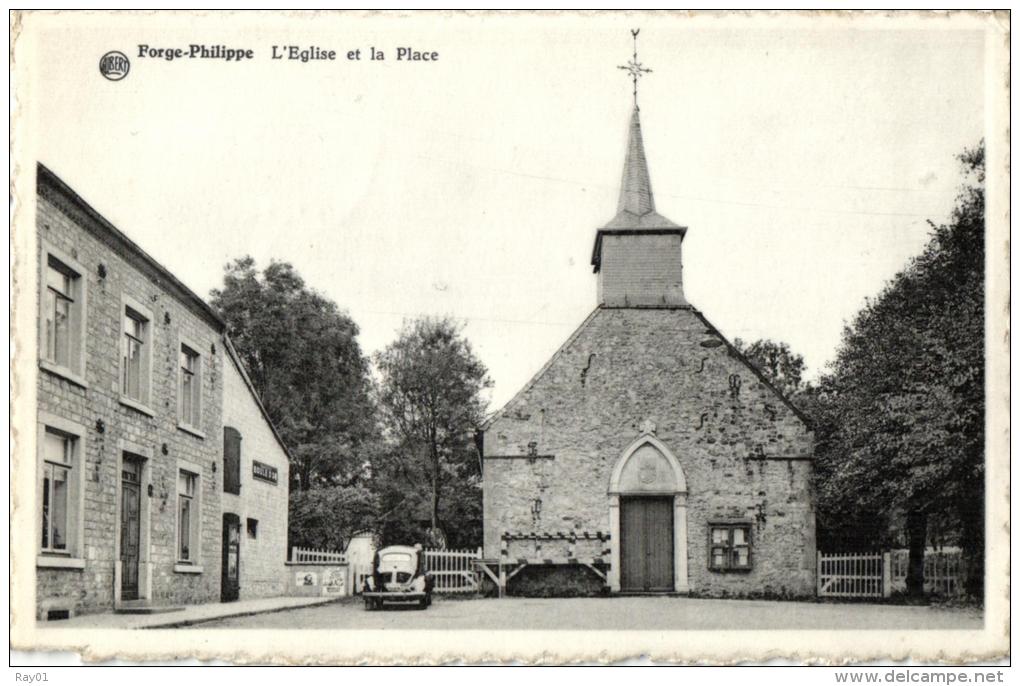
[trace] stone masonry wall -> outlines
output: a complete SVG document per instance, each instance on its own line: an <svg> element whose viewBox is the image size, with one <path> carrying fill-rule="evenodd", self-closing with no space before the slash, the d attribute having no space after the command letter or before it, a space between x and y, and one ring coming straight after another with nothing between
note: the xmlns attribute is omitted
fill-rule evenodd
<svg viewBox="0 0 1020 686"><path fill-rule="evenodd" d="M84 499L84 537L79 551L84 561L84 569L52 569L40 564L37 574L36 603L42 618L48 609L66 609L78 614L112 608L114 597L114 565L118 555L118 457L121 441L128 441L148 452L140 504L151 520L150 536L151 590L155 603L189 603L218 600L220 588L220 509L221 473L213 474L212 467L222 452L221 408L223 387L224 351L215 327L137 267L135 260L78 225L86 220L64 197L40 191L37 220L40 252L44 241L80 262L87 291L85 387L41 368L38 373L39 411L81 424L87 431L79 442L79 458L74 469L83 469ZM152 416L119 402L119 359L122 331L123 293L151 309L150 336L152 347L150 405ZM200 466L201 543L199 564L203 573L176 573L176 501L178 458ZM177 428L178 356L181 334L198 346L202 362L200 436ZM153 496L146 495L151 483Z"/></svg>
<svg viewBox="0 0 1020 686"><path fill-rule="evenodd" d="M722 337L692 309L601 309L597 309L540 375L487 426L484 436L484 555L498 557L502 531L610 531L608 481L618 458L640 436L642 423L650 419L656 426L655 434L679 460L686 477L688 492L688 569L692 594L810 596L814 591L815 533L812 476L813 437L803 421L724 343ZM708 570L708 525L714 521L744 521L752 526L753 569L743 572L718 572ZM566 556L551 543L543 543L544 557ZM531 505L538 496L543 501L537 518ZM531 443L537 459L525 459ZM511 550L511 557L529 552Z"/></svg>
<svg viewBox="0 0 1020 686"><path fill-rule="evenodd" d="M240 431L241 437L241 495L222 493L222 509L239 515L241 524L240 555L240 599L283 595L286 588L287 541L289 466L288 457L277 441L234 362L231 358L225 362L223 423ZM252 477L252 460L272 465L278 469L278 483L272 484ZM256 536L252 537L247 530L248 518L258 520Z"/></svg>

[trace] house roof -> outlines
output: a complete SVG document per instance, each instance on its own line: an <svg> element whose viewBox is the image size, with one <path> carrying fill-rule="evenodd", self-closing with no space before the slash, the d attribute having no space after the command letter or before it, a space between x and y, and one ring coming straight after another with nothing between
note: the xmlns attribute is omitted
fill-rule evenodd
<svg viewBox="0 0 1020 686"><path fill-rule="evenodd" d="M225 321L201 298L179 280L168 270L112 224L45 165L39 162L37 166L37 192L53 202L99 240L121 253L147 276L220 332L226 329Z"/></svg>

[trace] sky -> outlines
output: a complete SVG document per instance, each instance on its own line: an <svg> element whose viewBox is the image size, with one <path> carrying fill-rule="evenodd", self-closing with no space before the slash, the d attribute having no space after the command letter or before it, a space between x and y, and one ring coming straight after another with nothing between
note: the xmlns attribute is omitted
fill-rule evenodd
<svg viewBox="0 0 1020 686"><path fill-rule="evenodd" d="M274 259L291 262L310 286L334 300L358 323L360 345L367 355L391 343L405 320L425 314L454 316L493 379L490 409L496 410L522 387L596 306L596 283L589 261L596 229L614 216L632 100L630 80L618 67L632 56L630 28L640 26L639 60L653 70L639 84L643 136L658 213L688 228L683 251L685 295L729 338L781 340L803 356L813 379L834 356L845 324L926 242L930 226L950 217L960 179L956 155L985 136L985 34L945 21L841 21L711 15L548 15L404 16L306 15L283 19L255 13L228 18L183 15L53 18L26 52L35 70L25 94L28 148L97 210L204 298L222 282L224 264L248 253L262 266ZM185 48L195 42L254 50L254 60L240 61L138 58L138 45ZM336 50L336 61L271 60L273 44ZM99 57L118 49L132 60L128 77L114 83L98 74ZM439 53L436 62L395 61L397 47ZM385 61L367 60L369 47L384 51ZM356 48L362 60L345 59Z"/></svg>

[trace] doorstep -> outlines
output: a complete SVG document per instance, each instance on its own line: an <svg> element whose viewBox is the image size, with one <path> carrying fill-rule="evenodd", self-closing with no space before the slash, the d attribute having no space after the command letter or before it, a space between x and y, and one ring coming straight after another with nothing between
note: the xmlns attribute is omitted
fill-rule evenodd
<svg viewBox="0 0 1020 686"><path fill-rule="evenodd" d="M114 614L143 615L161 614L165 613L183 611L184 606L152 605L150 600L140 600L122 601L114 610Z"/></svg>

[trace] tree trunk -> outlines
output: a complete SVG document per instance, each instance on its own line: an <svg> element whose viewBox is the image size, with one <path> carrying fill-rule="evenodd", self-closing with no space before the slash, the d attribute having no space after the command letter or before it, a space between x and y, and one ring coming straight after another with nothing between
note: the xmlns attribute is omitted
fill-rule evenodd
<svg viewBox="0 0 1020 686"><path fill-rule="evenodd" d="M983 483L979 482L976 488L971 489L972 495L959 505L959 515L961 520L962 538L961 544L963 560L964 588L967 595L981 600L984 595L984 510Z"/></svg>
<svg viewBox="0 0 1020 686"><path fill-rule="evenodd" d="M432 471L432 487L431 510L431 526L433 533L433 537L436 537L439 529L439 520L438 513L440 497L439 481L440 477L440 467L438 458L433 458Z"/></svg>
<svg viewBox="0 0 1020 686"><path fill-rule="evenodd" d="M909 555L906 583L908 596L921 598L924 594L924 557L927 533L927 514L912 510L907 513L906 529L907 528Z"/></svg>

